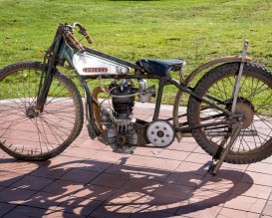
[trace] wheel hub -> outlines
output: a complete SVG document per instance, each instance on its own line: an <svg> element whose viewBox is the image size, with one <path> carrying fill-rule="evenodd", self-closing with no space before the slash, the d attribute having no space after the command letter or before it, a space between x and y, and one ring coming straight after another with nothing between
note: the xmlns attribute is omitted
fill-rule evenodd
<svg viewBox="0 0 272 218"><path fill-rule="evenodd" d="M248 128L251 124L253 120L254 114L253 109L252 111L251 107L246 104L242 103L237 103L235 111L235 113L243 114L243 118L241 122L242 122L242 129Z"/></svg>
<svg viewBox="0 0 272 218"><path fill-rule="evenodd" d="M39 113L35 111L35 109L31 107L30 106L27 110L26 108L26 116L32 119L35 117L37 117Z"/></svg>
<svg viewBox="0 0 272 218"><path fill-rule="evenodd" d="M242 124L242 129L246 129L247 128L252 124L254 116L254 107L252 103L248 100L244 98L238 98L235 110L235 113L238 113L243 115L241 122Z"/></svg>

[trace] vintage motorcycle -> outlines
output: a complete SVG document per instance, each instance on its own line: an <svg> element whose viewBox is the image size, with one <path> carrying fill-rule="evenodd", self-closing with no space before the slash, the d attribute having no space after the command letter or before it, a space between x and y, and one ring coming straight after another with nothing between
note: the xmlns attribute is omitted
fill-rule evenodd
<svg viewBox="0 0 272 218"><path fill-rule="evenodd" d="M168 146L176 139L180 142L183 136L193 136L198 144L214 158L218 170L223 161L236 164L252 163L263 160L272 154L272 140L271 136L272 128L272 75L267 69L252 63L252 59L246 56L248 43L246 40L241 56L229 56L211 61L199 67L184 79L182 71L185 61L180 59L160 60L141 59L133 63L108 55L82 45L74 36L74 31L77 27L79 31L91 44L91 38L84 27L79 22L71 25L65 24L59 25L52 44L46 52L43 63L37 62L27 62L15 63L0 70L0 148L17 159L30 160L46 160L59 154L67 148L76 138L80 133L83 126L85 113L87 127L89 134L92 139L96 138L112 147L113 151L123 153L132 153L136 146L151 146L161 148ZM166 118L162 115L161 104L165 86L174 86L177 91L171 115ZM135 102L146 103L155 100L152 120L141 119L134 116ZM73 80L59 70L57 66L72 69L85 93L85 105ZM187 113L183 111L182 102L183 93L188 93ZM193 87L191 83L199 74L203 75ZM148 81L156 81L155 85L147 86Z"/></svg>

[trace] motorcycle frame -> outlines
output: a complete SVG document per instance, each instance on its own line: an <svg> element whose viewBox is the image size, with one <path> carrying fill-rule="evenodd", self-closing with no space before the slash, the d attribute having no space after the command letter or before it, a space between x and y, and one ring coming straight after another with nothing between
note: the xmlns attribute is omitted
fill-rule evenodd
<svg viewBox="0 0 272 218"><path fill-rule="evenodd" d="M96 103L92 96L90 88L87 83L87 80L91 80L99 78L104 79L154 79L158 80L159 87L157 91L154 114L152 120L155 121L159 119L160 107L161 106L164 87L168 85L174 85L178 90L176 97L184 92L195 98L208 104L213 108L222 111L223 114L229 117L236 118L236 121L232 120L232 124L237 121L238 115L226 109L219 106L212 102L208 98L204 98L194 93L193 89L189 85L190 83L196 76L210 68L225 63L238 62L236 63L248 62L252 61L249 57L245 57L243 61L241 56L229 56L217 59L204 64L195 70L182 82L182 74L180 74L180 80L178 81L171 78L170 73L165 77L161 77L145 72L143 68L135 64L84 46L81 48L86 52L97 56L126 66L133 69L135 73L123 75L90 75L86 76L79 75L74 66L72 61L74 53L78 52L78 47L63 37L62 32L58 29L57 33L51 46L51 53L45 57L45 63L47 59L48 68L45 73L45 68L41 77L41 81L39 87L37 102L37 110L43 111L43 106L46 101L47 96L53 77L53 69L58 66L63 66L66 61L67 61L70 67L74 70L78 77L81 85L85 92L85 102L86 112L85 117L86 117L89 134L92 139L96 138L101 133L95 121L93 108ZM220 122L197 125L193 127L189 127L188 125L180 125L174 126L175 132L189 133L194 129L212 126L223 125L230 125L222 121Z"/></svg>

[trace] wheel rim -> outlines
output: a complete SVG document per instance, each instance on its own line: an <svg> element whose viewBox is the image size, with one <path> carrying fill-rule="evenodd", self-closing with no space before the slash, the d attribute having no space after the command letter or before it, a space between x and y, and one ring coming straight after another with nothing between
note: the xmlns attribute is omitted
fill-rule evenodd
<svg viewBox="0 0 272 218"><path fill-rule="evenodd" d="M61 146L69 141L72 135L76 120L76 111L72 97L65 84L58 73L56 74L49 92L49 96L44 107L44 111L41 113L35 110L36 97L40 76L40 69L30 68L28 69L21 69L20 71L12 72L0 79L1 83L0 90L0 143L10 151L9 153L24 157L40 157L45 155L49 155L57 150Z"/></svg>

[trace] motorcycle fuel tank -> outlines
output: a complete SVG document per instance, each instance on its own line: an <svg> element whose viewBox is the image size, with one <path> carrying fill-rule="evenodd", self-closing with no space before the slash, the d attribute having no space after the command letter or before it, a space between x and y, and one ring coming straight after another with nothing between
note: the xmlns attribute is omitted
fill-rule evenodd
<svg viewBox="0 0 272 218"><path fill-rule="evenodd" d="M119 75L128 74L130 70L130 68L126 66L120 64L109 60L102 57L96 56L92 54L85 52L83 53L78 53L74 54L73 59L73 63L79 75L86 76L108 75Z"/></svg>

